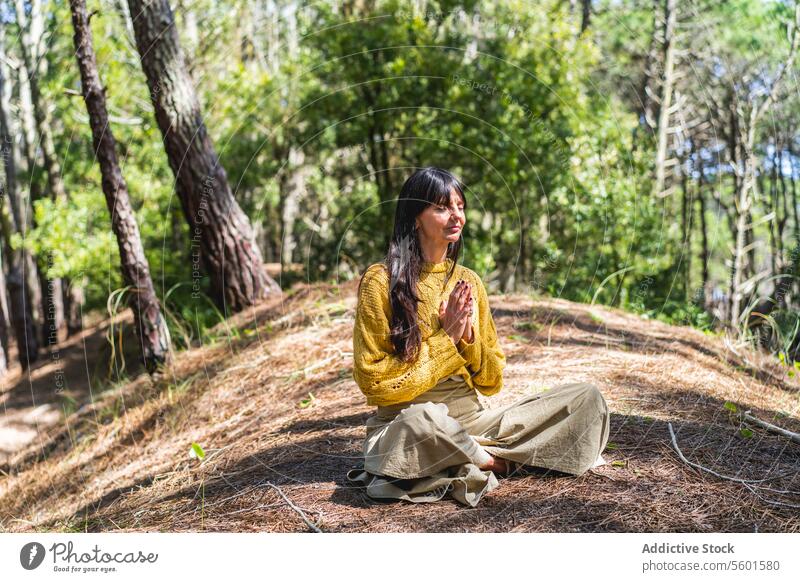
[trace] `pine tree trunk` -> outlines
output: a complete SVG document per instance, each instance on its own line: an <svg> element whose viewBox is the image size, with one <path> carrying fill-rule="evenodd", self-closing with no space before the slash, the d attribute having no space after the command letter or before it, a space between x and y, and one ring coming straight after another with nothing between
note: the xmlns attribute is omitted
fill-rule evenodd
<svg viewBox="0 0 800 582"><path fill-rule="evenodd" d="M131 288L127 301L133 312L136 331L139 337L142 359L148 372L152 373L169 358L169 335L154 289L133 209L130 203L127 187L117 160L116 145L109 123L104 93L98 72L85 0L70 0L74 33L74 43L81 76L82 90L88 113L93 137L93 144L102 173L102 187L111 217L112 227L117 239L124 283Z"/></svg>
<svg viewBox="0 0 800 582"><path fill-rule="evenodd" d="M63 280L67 283L63 288L63 299L68 336L80 333L83 329L82 313L85 300L85 289L88 279L84 276L77 279L72 278Z"/></svg>
<svg viewBox="0 0 800 582"><path fill-rule="evenodd" d="M23 371L28 369L30 363L38 358L38 343L29 293L23 277L24 261L32 259L27 251L21 250L12 251L10 244L11 233L20 232L21 226L20 200L17 188L16 167L16 154L9 119L6 112L6 95L11 93L10 86L7 91L7 76L4 60L0 64L0 145L2 149L2 166L3 178L0 182L0 202L7 199L10 211L5 213L0 203L0 220L3 238L3 258L8 272L5 282L9 299L8 312L15 334L19 361ZM0 26L0 58L5 56L5 44L4 30ZM7 350L4 362L8 365Z"/></svg>
<svg viewBox="0 0 800 582"><path fill-rule="evenodd" d="M681 188L682 192L681 211L682 233L683 237L682 252L683 267L682 273L684 297L687 302L691 300L690 292L691 282L692 247L693 209L693 202L689 188L689 182L686 169L684 167L684 163L688 163L689 159L683 159L681 165Z"/></svg>
<svg viewBox="0 0 800 582"><path fill-rule="evenodd" d="M23 58L24 67L27 72L33 114L37 130L41 136L40 140L50 194L53 199L62 199L66 197L60 165L56 153L51 131L46 119L38 83L39 63L36 45L29 26L23 0L15 0L15 5L17 20L20 30L21 54ZM42 278L42 285L44 317L44 344L54 344L66 337L67 333L62 294L63 281L59 279L46 281Z"/></svg>
<svg viewBox="0 0 800 582"><path fill-rule="evenodd" d="M589 27L591 18L591 0L582 0L582 7L581 30L581 34Z"/></svg>
<svg viewBox="0 0 800 582"><path fill-rule="evenodd" d="M654 194L661 195L665 188L667 153L668 146L667 142L670 119L670 112L674 79L675 30L676 22L676 0L664 0L664 25L662 42L663 58L664 63L661 78L660 107L657 134L656 171L654 190Z"/></svg>
<svg viewBox="0 0 800 582"><path fill-rule="evenodd" d="M294 224L300 208L300 202L306 190L306 176L309 170L304 167L305 156L301 149L291 148L289 154L289 161L287 165L285 179L281 181L282 189L280 199L280 208L282 228L281 254L280 261L283 268L287 268L293 261L293 254L296 244L294 233Z"/></svg>
<svg viewBox="0 0 800 582"><path fill-rule="evenodd" d="M171 8L167 0L128 0L138 49L171 168L176 176L177 190L194 244L199 244L201 261L210 278L212 299L225 312L235 312L255 303L268 294L280 292L279 286L266 274L260 250L254 238L250 222L232 195L226 174L220 163L202 118L199 101L186 69ZM199 281L199 274L195 274L195 282Z"/></svg>

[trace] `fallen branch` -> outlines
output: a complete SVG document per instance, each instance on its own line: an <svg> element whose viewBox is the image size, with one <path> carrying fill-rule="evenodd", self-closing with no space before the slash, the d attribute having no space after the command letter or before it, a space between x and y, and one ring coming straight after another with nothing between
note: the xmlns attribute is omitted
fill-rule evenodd
<svg viewBox="0 0 800 582"><path fill-rule="evenodd" d="M696 463L689 461L683 454L678 446L673 428L671 423L668 423L668 427L670 434L673 447L676 451L682 461L691 466L698 469L709 473L719 478L745 484L750 483L757 483L769 480L769 478L753 480L755 479L744 479L733 477L723 475Z"/></svg>
<svg viewBox="0 0 800 582"><path fill-rule="evenodd" d="M795 508L800 508L800 504L795 504L787 503L780 501L768 499L763 496L759 494L755 487L745 483L744 486L760 499L764 502L774 505L784 507Z"/></svg>
<svg viewBox="0 0 800 582"><path fill-rule="evenodd" d="M749 410L743 413L742 417L743 421L756 425L766 430L786 437L796 443L800 444L800 434L787 430L754 417Z"/></svg>
<svg viewBox="0 0 800 582"><path fill-rule="evenodd" d="M311 522L306 515L303 510L296 506L284 493L279 487L275 485L270 482L266 482L269 486L276 490L283 499L294 511L298 513L303 520L310 529L317 533L322 533L322 531L316 524Z"/></svg>

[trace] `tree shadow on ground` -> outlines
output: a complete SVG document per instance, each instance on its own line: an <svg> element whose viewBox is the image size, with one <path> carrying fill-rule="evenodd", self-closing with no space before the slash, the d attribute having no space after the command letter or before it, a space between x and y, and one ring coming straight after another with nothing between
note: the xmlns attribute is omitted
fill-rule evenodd
<svg viewBox="0 0 800 582"><path fill-rule="evenodd" d="M754 527L779 531L785 509L767 506L736 483L724 482L683 463L672 446L667 422L644 414L611 414L609 448L603 453L608 463L577 477L533 467L519 475L507 479L476 508L446 518L433 511L424 520L406 523L403 512L410 504L369 499L362 488L346 481L346 471L362 465L363 424L370 414L365 412L326 419L301 419L282 428L288 440L239 459L222 473L205 479L204 504L225 506L225 500L247 489L263 494L269 484L295 491L307 485L332 491L323 497L331 504L369 513L387 505L397 507L397 519L415 531L691 531L753 531ZM681 451L688 459L726 475L744 479L773 477L770 487L788 488L800 469L800 454L771 436L737 442L737 428L724 423L675 418L672 423ZM127 515L116 513L112 504L124 490L147 485L148 479L142 479L136 485L120 488L74 512L76 522L88 516L91 523L123 522ZM156 500L159 505L179 501L182 508L197 503L197 483L180 488ZM741 496L747 497L746 521L730 521L726 508L743 506ZM564 484L575 485L571 493L553 497L551 492ZM706 403L712 411L723 404L718 400L706 398ZM690 504L692 513L686 516L682 504ZM622 504L624 511L614 513L610 510ZM654 399L668 405L673 398ZM687 391L674 397L696 396ZM675 476L665 483L664 472ZM759 411L767 416L774 411Z"/></svg>
<svg viewBox="0 0 800 582"><path fill-rule="evenodd" d="M697 341L681 336L661 336L636 332L624 327L596 321L582 312L566 312L559 309L536 305L531 309L535 315L535 321L546 328L550 323L560 326L572 326L583 332L600 336L596 340L571 337L558 340L554 345L561 346L572 345L590 347L607 346L611 348L625 347L637 352L650 355L654 352L662 351L669 354L676 354L694 361L698 352L712 359L703 363L722 373L729 373L732 366L763 383L791 393L800 393L800 385L788 382L785 376L772 371L756 368L727 351L717 351ZM496 318L508 318L515 322L524 317L530 319L532 311L523 312L521 316L519 311L501 308L492 310ZM537 331L515 330L515 333L533 341L541 342L547 338L547 329Z"/></svg>

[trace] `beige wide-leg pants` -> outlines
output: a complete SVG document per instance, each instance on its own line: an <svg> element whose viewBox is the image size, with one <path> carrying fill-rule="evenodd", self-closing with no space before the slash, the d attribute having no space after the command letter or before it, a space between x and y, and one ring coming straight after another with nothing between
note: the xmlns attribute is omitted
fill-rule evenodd
<svg viewBox="0 0 800 582"><path fill-rule="evenodd" d="M478 399L476 391L468 387L462 378L450 377L411 402L382 407L366 422L367 434L364 444L364 467L347 472L347 480L365 487L368 496L378 499L400 499L415 502L437 501L449 493L459 502L474 507L485 493L498 486L494 473L477 468L486 461L486 453L523 464L578 475L604 462L601 456L609 437L609 410L599 388L587 383L563 384L495 409L485 409Z"/></svg>

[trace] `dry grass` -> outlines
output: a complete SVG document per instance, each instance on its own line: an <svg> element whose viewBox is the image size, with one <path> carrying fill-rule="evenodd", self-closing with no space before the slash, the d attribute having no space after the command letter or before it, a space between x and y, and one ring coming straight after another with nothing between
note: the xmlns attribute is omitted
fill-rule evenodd
<svg viewBox="0 0 800 582"><path fill-rule="evenodd" d="M558 300L536 301L517 295L491 297L495 320L508 361L503 392L483 401L491 407L558 383L588 381L600 386L612 410L609 463L577 478L538 471L505 480L473 510L449 500L433 504L376 503L345 482L345 471L359 465L364 422L371 413L353 381L351 345L356 280L342 285L300 285L290 297L273 299L223 324L241 331L237 339L180 353L168 376L154 381L139 372L134 380L98 394L89 392L84 360L95 355L92 342L101 342L103 323L61 350L70 366L70 389L78 410L58 423L40 426L37 438L24 449L7 455L0 480L0 531L309 531L308 520L324 531L769 531L800 532L800 504L800 446L756 428L751 438L742 436L737 418L722 406L729 401L789 430L799 431L800 386L771 358L690 329L670 326L616 310ZM47 370L35 370L36 381L12 376L0 394L8 415L21 414L35 405L57 402ZM682 462L672 447L667 424L671 422L685 457L723 474L738 478L767 479L754 489L698 471ZM200 443L207 453L202 463L188 454L192 442ZM309 407L298 406L310 391L315 397Z"/></svg>

